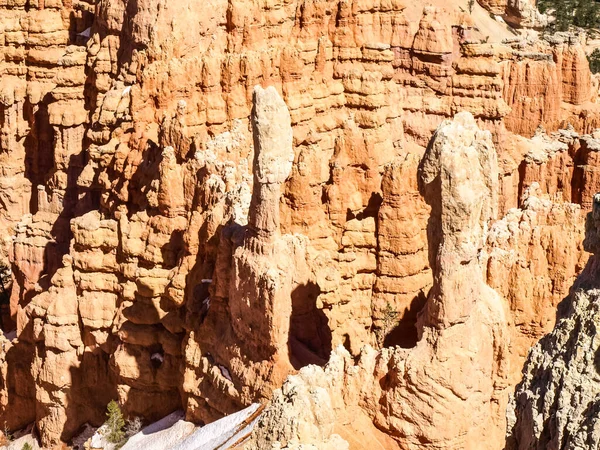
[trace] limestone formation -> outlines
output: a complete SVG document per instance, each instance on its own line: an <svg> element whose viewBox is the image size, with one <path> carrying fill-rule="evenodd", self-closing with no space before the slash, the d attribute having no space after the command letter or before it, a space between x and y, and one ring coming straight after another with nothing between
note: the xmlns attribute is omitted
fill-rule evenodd
<svg viewBox="0 0 600 450"><path fill-rule="evenodd" d="M192 378L217 390L221 384L229 385L226 395L235 406L269 397L272 389L282 383L285 376L293 370L294 343L290 334L293 329L293 291L308 283L309 273L306 260L306 240L298 236L280 235L279 207L282 185L290 174L293 159L292 131L288 109L274 87L263 89L257 85L254 91L254 104L252 118L254 141L253 190L247 227L236 231L241 241L224 248L230 252L222 257L229 259L230 271L217 273L213 281L223 292L213 291L216 297L203 299L207 325L230 329L217 345L201 336L197 338L201 348L211 349L206 355L215 355L200 367L190 367L190 378L184 387L192 388ZM224 320L213 313L214 308L219 308L219 303L225 303L221 295L225 296L230 324L210 322ZM202 399L203 390L195 387L189 391L189 397ZM193 406L189 412L197 418L204 418L207 413ZM207 372L217 369L221 372L214 380ZM228 366L217 365L216 360Z"/></svg>
<svg viewBox="0 0 600 450"><path fill-rule="evenodd" d="M540 13L535 6L536 2L533 0L478 0L482 6L492 13L503 17L507 22L516 27L535 28L542 29L550 22L546 15Z"/></svg>
<svg viewBox="0 0 600 450"><path fill-rule="evenodd" d="M447 327L464 321L470 316L473 302L481 295L475 289L473 298L468 297L445 300L444 283L448 282L449 294L453 297L452 282L479 276L477 254L483 246L484 232L488 222L496 217L497 197L497 157L489 132L479 130L472 116L467 113L459 113L452 123L444 123L436 131L419 167L419 178L425 200L433 207L428 227L428 238L435 283L424 316L431 326Z"/></svg>
<svg viewBox="0 0 600 450"><path fill-rule="evenodd" d="M462 112L451 122L445 122L438 128L421 162L419 176L425 198L432 207L428 233L434 281L424 309L419 319L419 343L409 352L394 352L389 361L390 367L396 367L397 373L390 374L383 390L383 405L392 409L387 416L381 412L375 417L378 426L390 431L405 448L417 448L426 442L433 448L442 444L463 448L480 448L482 442L488 442L493 449L503 427L503 400L508 372L507 359L507 328L504 307L498 294L485 284L478 262L478 254L483 246L484 230L496 212L497 179L496 153L489 132L479 130L472 116ZM465 419L459 423L451 419L456 413ZM401 404L410 404L412 408L402 408ZM454 373L447 378L441 374Z"/></svg>
<svg viewBox="0 0 600 450"><path fill-rule="evenodd" d="M497 171L495 150L489 132L479 130L471 114L461 112L454 121L441 124L420 163L420 178L426 199L432 207L430 223L429 244L432 249L434 282L419 322L419 340L413 349L384 349L378 353L370 347L363 348L355 366L346 350L337 349L326 369L304 368L298 376L290 378L276 394L257 425L249 449L267 448L276 441L284 448L295 448L299 444L335 449L336 441L351 435L350 428L361 423L360 414L371 416L372 423L359 427L362 434L376 440L378 434L372 425L392 436L397 444L392 446L384 437L379 441L381 448L423 449L428 448L503 448L508 369L507 350L508 336L504 308L498 294L485 284L477 256L484 244L484 231L495 210ZM350 448L361 448L360 444L352 443Z"/></svg>
<svg viewBox="0 0 600 450"><path fill-rule="evenodd" d="M66 443L84 422L100 426L108 400L118 399L126 416L140 415L151 422L181 408L197 424L214 420L257 401L266 402L286 377L310 363L324 365L339 344L357 359L366 345L381 351L380 379L392 370L382 366L411 360L422 370L425 356L443 359L445 354L421 352L423 342L446 342L448 330L480 323L477 333L499 326L484 311L495 295L479 282L482 277L501 294L510 336L511 383L516 383L527 348L554 324L551 310L586 263L577 230L597 185L598 81L591 75L582 42L566 33L540 40L531 29L517 31L484 11L484 6L514 26L538 27L538 13L529 1L481 1L470 15L468 1L335 0L245 1L11 0L0 2L0 259L11 263L12 284L0 360L0 424L16 430L35 422L45 445ZM441 426L437 435L408 430L411 419L396 410L410 388L391 374L383 402L392 414L370 399L355 429L372 430L374 424L397 438L442 440L456 430ZM470 340L490 350L468 363L485 394L473 399L485 434L502 422L488 403L504 386L486 360L499 353L503 341L468 335L446 352L451 356ZM471 197L447 182L455 162L481 153L471 182L460 169L456 175ZM446 125L426 152L435 129L461 112L454 126ZM497 154L498 180L493 177L493 144ZM472 296L457 281L467 274ZM422 185L417 168L424 154ZM352 446L351 433L337 433ZM496 202L500 224L492 224ZM423 411L427 423L435 412Z"/></svg>
<svg viewBox="0 0 600 450"><path fill-rule="evenodd" d="M568 123L575 125L582 120L586 122L590 120L589 126L578 127L579 131L589 132L597 126L597 104L592 101L591 74L581 38L571 34L563 33L548 37L544 40L516 39L505 40L506 44L514 50L506 65L502 65L503 97L512 110L506 115L505 122L508 129L516 133L528 136L533 136L539 126L553 131L564 126ZM581 115L576 118L574 111Z"/></svg>
<svg viewBox="0 0 600 450"><path fill-rule="evenodd" d="M487 238L486 253L482 261L488 285L492 287L503 297L510 312L508 317L510 324L510 367L522 367L530 348L554 326L557 307L569 291L577 276L585 266L588 256L582 246L584 231L584 215L577 204L552 202L537 183L533 183L523 194L521 209L512 209L500 220L492 224ZM511 385L521 380L521 372L513 369L511 373ZM537 298L535 302L529 301L533 297Z"/></svg>
<svg viewBox="0 0 600 450"><path fill-rule="evenodd" d="M257 450L265 448L300 449L318 449L329 450L362 448L368 442L373 448L388 449L395 449L399 448L395 441L374 426L368 412L363 409L362 400L368 395L374 382L373 373L377 352L366 346L357 365L348 352L341 346L333 350L330 360L324 368L311 365L301 369L299 373L288 378L280 389L274 392L273 398L262 413L245 448L247 450Z"/></svg>
<svg viewBox="0 0 600 450"><path fill-rule="evenodd" d="M599 319L598 262L597 257L599 250L600 196L595 195L592 212L587 215L584 249L592 254L585 269L578 278L570 293L558 307L556 328L531 349L523 373L523 379L516 389L514 400L509 409L509 448L520 449L535 449L558 448L564 449L595 448L599 445L598 422L598 393L597 358L599 345L596 335Z"/></svg>

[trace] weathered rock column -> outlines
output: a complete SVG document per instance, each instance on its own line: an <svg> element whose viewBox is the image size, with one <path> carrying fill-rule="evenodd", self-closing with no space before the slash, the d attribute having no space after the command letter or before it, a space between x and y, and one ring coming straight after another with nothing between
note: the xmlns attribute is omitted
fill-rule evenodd
<svg viewBox="0 0 600 450"><path fill-rule="evenodd" d="M173 147L166 147L162 153L162 159L159 167L160 179L158 194L158 203L160 212L165 216L171 218L181 216L185 216L186 212L185 206L185 196L183 182L183 173L181 165L177 164L176 156Z"/></svg>
<svg viewBox="0 0 600 450"><path fill-rule="evenodd" d="M293 136L290 115L286 105L273 87L265 89L257 86L253 92L254 104L252 115L252 123L255 153L253 167L253 177L254 181L252 199L249 214L249 227L252 233L261 238L271 238L279 235L280 217L279 205L281 193L281 186L290 175L294 158L293 143Z"/></svg>
<svg viewBox="0 0 600 450"><path fill-rule="evenodd" d="M453 122L446 122L438 128L424 156L419 169L420 185L423 195L432 208L428 229L430 263L436 280L427 305L426 313L422 317L425 325L444 327L464 321L469 317L478 299L483 280L478 262L478 255L483 246L488 221L496 216L498 173L496 153L492 141L491 134L478 128L470 113L458 113ZM478 280L471 283L466 280Z"/></svg>
<svg viewBox="0 0 600 450"><path fill-rule="evenodd" d="M395 436L402 449L449 448L465 449L502 448L506 399L507 353L507 326L502 302L498 294L485 284L478 257L483 247L487 223L495 215L497 178L496 155L489 132L479 130L471 113L459 113L454 120L442 123L436 132L422 160L419 172L421 190L432 209L428 230L431 266L434 274L434 283L418 323L419 340L415 348L408 350L398 348L381 353L376 380L386 379L381 388L381 397L373 400L382 407L374 420L377 426Z"/></svg>
<svg viewBox="0 0 600 450"><path fill-rule="evenodd" d="M280 236L279 214L281 187L291 172L294 155L292 144L292 132L290 115L284 102L272 86L264 90L258 85L254 91L254 105L252 116L255 152L253 170L254 180L248 227L242 245L236 249L233 259L233 273L229 301L233 329L249 356L256 361L269 359L278 354L277 360L284 366L289 365L288 345L292 304L291 296L295 284L303 277L298 275L305 266L305 241L297 236Z"/></svg>

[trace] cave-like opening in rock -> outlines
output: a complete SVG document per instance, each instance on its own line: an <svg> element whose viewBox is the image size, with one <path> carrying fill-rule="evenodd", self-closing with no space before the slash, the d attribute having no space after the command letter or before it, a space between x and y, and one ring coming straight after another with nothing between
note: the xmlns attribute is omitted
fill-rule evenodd
<svg viewBox="0 0 600 450"><path fill-rule="evenodd" d="M315 364L323 366L328 360L332 349L332 336L327 317L323 311L317 307L316 303L320 292L319 286L313 282L297 286L292 293L292 314L290 319L289 346L290 360L295 368L299 369L309 364Z"/></svg>
<svg viewBox="0 0 600 450"><path fill-rule="evenodd" d="M403 348L412 348L416 346L418 340L417 319L419 313L423 308L426 302L427 298L424 292L420 291L412 300L409 308L407 308L404 314L396 326L392 328L390 332L385 337L383 343L383 347L389 348L390 347L399 346Z"/></svg>

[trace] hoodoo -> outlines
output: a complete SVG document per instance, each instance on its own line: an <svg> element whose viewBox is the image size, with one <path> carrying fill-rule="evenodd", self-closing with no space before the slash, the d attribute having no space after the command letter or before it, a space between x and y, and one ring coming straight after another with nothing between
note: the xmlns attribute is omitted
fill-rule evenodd
<svg viewBox="0 0 600 450"><path fill-rule="evenodd" d="M595 250L595 193L600 191L600 75L594 29L600 27L600 6L575 1L569 14L560 0L428 0L264 0L3 0L0 5L0 427L6 439L17 438L44 448L170 445L172 449L223 448L415 449L590 448L595 446L594 308Z"/></svg>

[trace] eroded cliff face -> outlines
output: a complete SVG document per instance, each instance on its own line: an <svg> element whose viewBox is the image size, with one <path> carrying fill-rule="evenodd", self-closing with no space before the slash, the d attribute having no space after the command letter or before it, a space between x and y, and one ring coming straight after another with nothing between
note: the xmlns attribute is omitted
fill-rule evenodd
<svg viewBox="0 0 600 450"><path fill-rule="evenodd" d="M598 400L597 396L598 382L598 341L597 337L598 315L598 264L597 255L599 250L600 196L596 195L594 199L593 211L587 215L584 247L592 254L585 269L578 278L569 296L564 299L558 310L556 327L532 348L523 371L523 379L517 387L514 400L509 409L509 448L519 449L524 448L536 449L555 448L569 449L598 447Z"/></svg>
<svg viewBox="0 0 600 450"><path fill-rule="evenodd" d="M479 130L470 113L459 113L452 122L443 123L437 131L422 160L419 177L426 201L432 206L428 239L432 251L433 285L418 323L419 341L413 349L388 349L378 352L365 346L355 366L346 350L338 349L325 370L309 368L287 381L266 410L256 430L249 448L269 448L274 440L289 448L297 448L292 441L335 449L340 438L332 424L350 424L340 428L343 435L351 436L353 426L377 436L374 426L360 428L360 415L370 416L377 428L392 436L398 443L391 448L413 449L422 448L503 448L504 424L508 370L508 329L503 302L498 294L485 283L477 257L484 244L484 228L496 212L498 175L496 156L490 132ZM353 420L345 419L348 410L358 410ZM315 392L313 397L302 391Z"/></svg>
<svg viewBox="0 0 600 450"><path fill-rule="evenodd" d="M266 401L289 374L311 363L323 365L338 345L357 358L365 345L398 348L375 352L379 374L390 378L374 392L387 407L384 413L372 397L361 416L395 438L409 447L450 438L464 446L472 437L453 434L474 427L499 444L506 379L515 384L528 348L554 324L551 312L587 261L579 237L584 210L598 188L595 167L598 92L579 41L565 35L543 43L525 38L499 42L513 33L486 15L470 17L467 4L435 5L396 1L285 2L100 0L96 1L0 2L0 77L0 159L0 224L13 271L11 306L17 339L4 339L0 421L15 429L35 421L46 447L68 440L84 422L101 423L107 401L117 397L127 414L153 420L181 407L196 422L209 422L255 401ZM462 385L456 408L473 408L482 419L454 429L441 421L453 408L425 410L414 391L443 382L449 370L443 358L473 344L485 350L469 359L478 388ZM451 186L436 185L454 172L477 197L465 198ZM481 177L470 181L458 161L480 155ZM445 124L426 151L436 127L463 110L455 125ZM402 379L387 365L402 367L419 382ZM389 412L414 399L414 412ZM452 339L456 327L478 330ZM552 134L570 122L575 129ZM472 280L464 293L460 278ZM451 210L465 221L452 223Z"/></svg>
<svg viewBox="0 0 600 450"><path fill-rule="evenodd" d="M481 0L479 3L487 10L491 13L500 16L509 23L516 27L536 28L543 29L548 23L549 19L538 11L536 7L536 0Z"/></svg>

